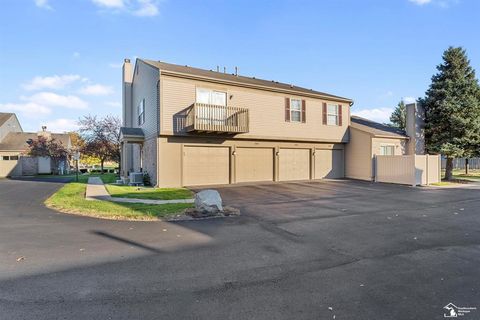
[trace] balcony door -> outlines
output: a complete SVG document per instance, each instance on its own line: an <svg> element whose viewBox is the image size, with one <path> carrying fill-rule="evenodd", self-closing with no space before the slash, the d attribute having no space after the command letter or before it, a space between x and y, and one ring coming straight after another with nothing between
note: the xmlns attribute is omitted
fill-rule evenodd
<svg viewBox="0 0 480 320"><path fill-rule="evenodd" d="M199 104L198 109L198 120L205 124L224 125L226 124L227 116L226 112L227 100L227 93L225 92L201 88L196 88L196 103Z"/></svg>

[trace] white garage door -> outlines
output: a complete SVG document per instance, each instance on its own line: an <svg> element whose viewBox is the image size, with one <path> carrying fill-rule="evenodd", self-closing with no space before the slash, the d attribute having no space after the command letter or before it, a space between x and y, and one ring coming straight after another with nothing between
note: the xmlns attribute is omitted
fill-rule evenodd
<svg viewBox="0 0 480 320"><path fill-rule="evenodd" d="M279 151L279 181L298 180L306 180L310 179L310 149L289 149L281 148Z"/></svg>
<svg viewBox="0 0 480 320"><path fill-rule="evenodd" d="M331 179L340 178L344 178L344 163L343 150L321 150L317 149L315 152L315 179L327 178Z"/></svg>
<svg viewBox="0 0 480 320"><path fill-rule="evenodd" d="M229 184L230 161L229 160L230 156L229 147L204 147L184 146L183 169L183 184L186 186L202 185L225 184Z"/></svg>
<svg viewBox="0 0 480 320"><path fill-rule="evenodd" d="M236 148L235 154L236 178L236 182L272 181L273 181L274 167L273 148Z"/></svg>

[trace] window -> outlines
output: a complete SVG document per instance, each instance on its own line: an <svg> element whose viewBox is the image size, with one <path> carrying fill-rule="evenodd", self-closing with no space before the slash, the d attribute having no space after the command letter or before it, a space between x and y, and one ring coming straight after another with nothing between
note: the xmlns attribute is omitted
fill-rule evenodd
<svg viewBox="0 0 480 320"><path fill-rule="evenodd" d="M302 102L301 100L297 99L290 99L290 120L293 122L301 122Z"/></svg>
<svg viewBox="0 0 480 320"><path fill-rule="evenodd" d="M393 145L381 145L380 148L380 155L394 155L395 153L395 146Z"/></svg>
<svg viewBox="0 0 480 320"><path fill-rule="evenodd" d="M18 160L18 156L1 156L0 159L3 160L7 161L10 160Z"/></svg>
<svg viewBox="0 0 480 320"><path fill-rule="evenodd" d="M145 99L142 99L142 100L138 106L138 111L137 109L138 115L138 125L140 125L144 124L145 120Z"/></svg>
<svg viewBox="0 0 480 320"><path fill-rule="evenodd" d="M201 104L205 104L209 106L198 106L198 117L197 119L203 123L218 125L225 125L227 120L226 108L221 107L226 107L227 103L227 93L225 92L201 88L196 88L196 102Z"/></svg>
<svg viewBox="0 0 480 320"><path fill-rule="evenodd" d="M327 104L327 125L339 125L339 109L338 105L334 104Z"/></svg>
<svg viewBox="0 0 480 320"><path fill-rule="evenodd" d="M197 88L196 93L196 102L198 103L214 105L222 106L226 106L227 104L227 93L225 92L218 91L200 88Z"/></svg>

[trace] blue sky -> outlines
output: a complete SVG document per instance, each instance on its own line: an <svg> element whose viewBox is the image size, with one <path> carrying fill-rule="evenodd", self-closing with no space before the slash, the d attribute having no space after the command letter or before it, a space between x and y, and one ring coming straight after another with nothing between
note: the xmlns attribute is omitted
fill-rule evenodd
<svg viewBox="0 0 480 320"><path fill-rule="evenodd" d="M124 58L145 58L211 69L226 66L231 73L238 65L240 74L290 83L355 99L351 112L379 121L387 121L392 108L403 98L410 100L424 94L444 50L451 45L465 47L474 68L480 71L480 0L410 0L248 1L112 0L2 0L3 9L0 13L0 111L17 112L25 131L37 131L42 124L55 131L76 129L76 121L84 114L121 114L121 64Z"/></svg>

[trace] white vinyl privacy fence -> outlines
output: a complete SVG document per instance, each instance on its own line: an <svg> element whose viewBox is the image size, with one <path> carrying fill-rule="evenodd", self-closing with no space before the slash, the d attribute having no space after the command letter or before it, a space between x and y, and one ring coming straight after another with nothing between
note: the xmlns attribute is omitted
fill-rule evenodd
<svg viewBox="0 0 480 320"><path fill-rule="evenodd" d="M403 155L401 156L376 156L374 161L375 175L375 181L379 182L414 185L427 185L433 183L441 182L441 161L439 155Z"/></svg>

